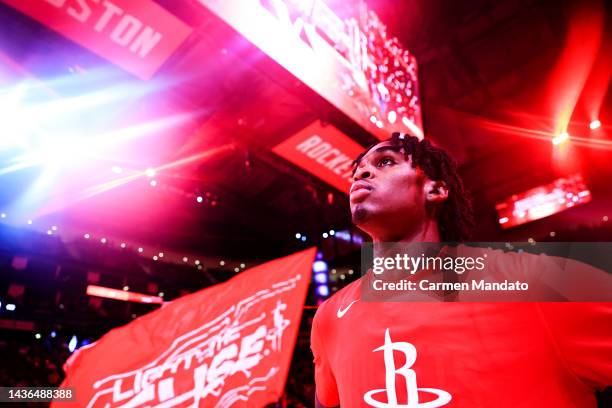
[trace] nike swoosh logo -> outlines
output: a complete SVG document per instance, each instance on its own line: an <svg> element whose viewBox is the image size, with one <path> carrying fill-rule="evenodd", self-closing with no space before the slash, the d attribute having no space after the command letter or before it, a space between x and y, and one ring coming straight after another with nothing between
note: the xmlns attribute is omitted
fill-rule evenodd
<svg viewBox="0 0 612 408"><path fill-rule="evenodd" d="M337 312L337 316L338 318L342 318L354 303L358 301L359 300L353 300L355 301L351 302L343 311L340 307Z"/></svg>

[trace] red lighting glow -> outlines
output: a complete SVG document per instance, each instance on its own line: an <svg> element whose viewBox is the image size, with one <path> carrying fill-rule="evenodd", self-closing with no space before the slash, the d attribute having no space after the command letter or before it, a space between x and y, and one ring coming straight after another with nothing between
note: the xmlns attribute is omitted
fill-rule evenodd
<svg viewBox="0 0 612 408"><path fill-rule="evenodd" d="M591 200L591 193L586 187L580 175L575 175L568 178L560 178L549 184L531 189L519 194L514 195L503 202L496 205L496 209L498 213L498 221L502 228L506 229L558 213L576 205L587 203Z"/></svg>

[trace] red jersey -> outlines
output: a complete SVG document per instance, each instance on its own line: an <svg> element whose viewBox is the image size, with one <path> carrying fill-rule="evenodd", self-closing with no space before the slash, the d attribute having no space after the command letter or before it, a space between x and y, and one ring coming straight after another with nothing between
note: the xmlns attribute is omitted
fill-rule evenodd
<svg viewBox="0 0 612 408"><path fill-rule="evenodd" d="M595 391L612 384L612 303L487 303L367 302L360 299L363 278L348 286L322 304L313 321L311 345L314 356L317 399L325 406L360 407L488 407L596 407Z"/></svg>

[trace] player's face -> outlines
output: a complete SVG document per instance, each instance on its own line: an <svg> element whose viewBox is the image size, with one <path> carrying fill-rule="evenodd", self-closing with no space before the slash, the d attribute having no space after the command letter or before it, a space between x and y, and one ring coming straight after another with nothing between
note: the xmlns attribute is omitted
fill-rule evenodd
<svg viewBox="0 0 612 408"><path fill-rule="evenodd" d="M390 141L386 141L376 145L364 156L356 168L350 194L350 205L353 223L374 238L392 239L395 233L400 234L405 233L407 228L420 222L426 216L425 209L426 200L425 187L425 178L421 171L412 167L410 155L406 158L403 151L393 146Z"/></svg>

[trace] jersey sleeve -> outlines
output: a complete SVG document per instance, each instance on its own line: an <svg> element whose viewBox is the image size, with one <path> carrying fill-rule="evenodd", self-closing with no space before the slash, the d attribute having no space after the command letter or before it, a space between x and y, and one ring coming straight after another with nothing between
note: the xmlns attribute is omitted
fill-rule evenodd
<svg viewBox="0 0 612 408"><path fill-rule="evenodd" d="M325 304L323 304L318 309L313 320L311 334L311 349L314 357L315 373L316 397L321 404L326 407L334 407L339 405L339 396L336 382L325 348L325 339L328 332L326 329Z"/></svg>
<svg viewBox="0 0 612 408"><path fill-rule="evenodd" d="M567 367L578 379L594 389L602 389L612 384L612 303L542 303L538 304L545 324L551 336L551 340L554 344Z"/></svg>

